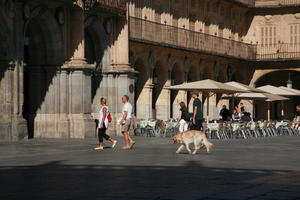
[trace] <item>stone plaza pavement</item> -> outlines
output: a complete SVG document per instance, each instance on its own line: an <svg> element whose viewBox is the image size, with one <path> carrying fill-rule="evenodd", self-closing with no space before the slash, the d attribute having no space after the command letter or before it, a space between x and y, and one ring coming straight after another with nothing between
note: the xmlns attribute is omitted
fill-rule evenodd
<svg viewBox="0 0 300 200"><path fill-rule="evenodd" d="M208 155L203 149L198 155L189 155L185 152L179 155L175 154L177 145L172 144L171 138L151 138L135 137L137 143L134 150L120 150L123 143L121 136L115 150L107 148L103 151L94 151L93 148L96 144L96 140L69 140L35 139L27 141L11 143L0 142L0 200L21 199L41 200L54 199L64 199L69 200L80 199L87 200L92 199L103 200L110 199L117 200L121 199L182 200L196 199L219 200L259 199L263 200L292 199L300 199L300 135L291 137L279 137L248 140L214 141L215 149Z"/></svg>

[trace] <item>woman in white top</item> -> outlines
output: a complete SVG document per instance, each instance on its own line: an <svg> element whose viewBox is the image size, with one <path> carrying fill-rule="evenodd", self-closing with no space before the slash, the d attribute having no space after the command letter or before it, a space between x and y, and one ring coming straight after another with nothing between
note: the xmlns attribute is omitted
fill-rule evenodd
<svg viewBox="0 0 300 200"><path fill-rule="evenodd" d="M107 129L109 124L108 119L109 112L106 99L105 98L101 98L100 101L101 105L101 109L99 111L98 129L99 146L94 149L97 150L103 150L104 148L103 138L111 142L112 144L112 148L114 148L117 142L117 141L113 139L105 133Z"/></svg>

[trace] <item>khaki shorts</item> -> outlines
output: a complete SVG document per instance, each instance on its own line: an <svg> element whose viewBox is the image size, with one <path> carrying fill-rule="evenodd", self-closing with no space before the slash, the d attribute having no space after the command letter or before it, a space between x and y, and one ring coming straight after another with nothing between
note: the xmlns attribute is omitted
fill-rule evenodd
<svg viewBox="0 0 300 200"><path fill-rule="evenodd" d="M129 132L131 127L131 119L127 119L125 122L125 124L122 124L121 129L122 134L124 132Z"/></svg>

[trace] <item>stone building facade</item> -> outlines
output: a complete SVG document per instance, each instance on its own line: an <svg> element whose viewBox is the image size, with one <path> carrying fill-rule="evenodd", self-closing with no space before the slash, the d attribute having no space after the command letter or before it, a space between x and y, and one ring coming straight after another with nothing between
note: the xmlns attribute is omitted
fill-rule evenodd
<svg viewBox="0 0 300 200"><path fill-rule="evenodd" d="M115 122L120 115L122 105L119 98L126 93L134 105L137 118L144 119L156 118L165 120L178 115L178 102L183 101L190 104L190 94L181 91L177 92L168 90L169 85L209 78L223 82L235 80L249 85L278 84L285 84L288 78L292 79L295 88L300 89L299 76L300 66L300 25L299 0L165 0L66 0L55 1L28 0L0 0L0 139L21 139L25 137L64 138L83 138L95 136L95 121L100 98L104 96L108 99ZM218 116L218 105L225 103L218 95L213 98L209 115L212 119ZM258 102L259 112L255 114L257 118L264 117L264 105ZM300 99L293 99L286 109L291 113L295 102ZM111 133L118 133L116 124L112 122ZM274 118L279 107L274 103ZM287 114L286 118L292 117Z"/></svg>

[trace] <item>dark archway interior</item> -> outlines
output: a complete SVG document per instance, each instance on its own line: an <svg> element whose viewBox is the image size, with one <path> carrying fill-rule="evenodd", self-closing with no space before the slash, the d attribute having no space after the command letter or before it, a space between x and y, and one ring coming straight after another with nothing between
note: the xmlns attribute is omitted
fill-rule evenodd
<svg viewBox="0 0 300 200"><path fill-rule="evenodd" d="M0 71L0 81L1 81L9 65L8 64L12 56L12 48L10 44L11 44L11 37L9 29L5 20L2 14L1 9L0 11L0 51L0 60L1 64Z"/></svg>
<svg viewBox="0 0 300 200"><path fill-rule="evenodd" d="M296 89L300 90L300 72L295 71L291 71L285 70L287 71L278 71L269 73L260 78L256 83L256 87L265 86L263 85L283 86L287 86L287 79L288 81L289 77L293 84L293 88ZM285 119L292 119L294 116L295 106L299 104L300 104L300 97L296 96L297 97L287 97L291 99L290 100L284 101ZM262 118L266 119L266 113L267 103L265 102L260 101L256 101L255 107L256 113L256 115L258 119ZM271 109L271 113L272 119L279 120L281 119L281 102L273 102L272 105Z"/></svg>
<svg viewBox="0 0 300 200"><path fill-rule="evenodd" d="M37 112L42 113L54 112L53 110L41 109L42 104L45 103L45 98L52 80L56 73L58 66L62 64L63 60L62 46L62 42L59 28L54 19L48 12L45 12L36 17L33 18L29 23L25 33L24 56L25 67L24 68L24 93L23 116L27 121L29 139L34 137L34 122Z"/></svg>

